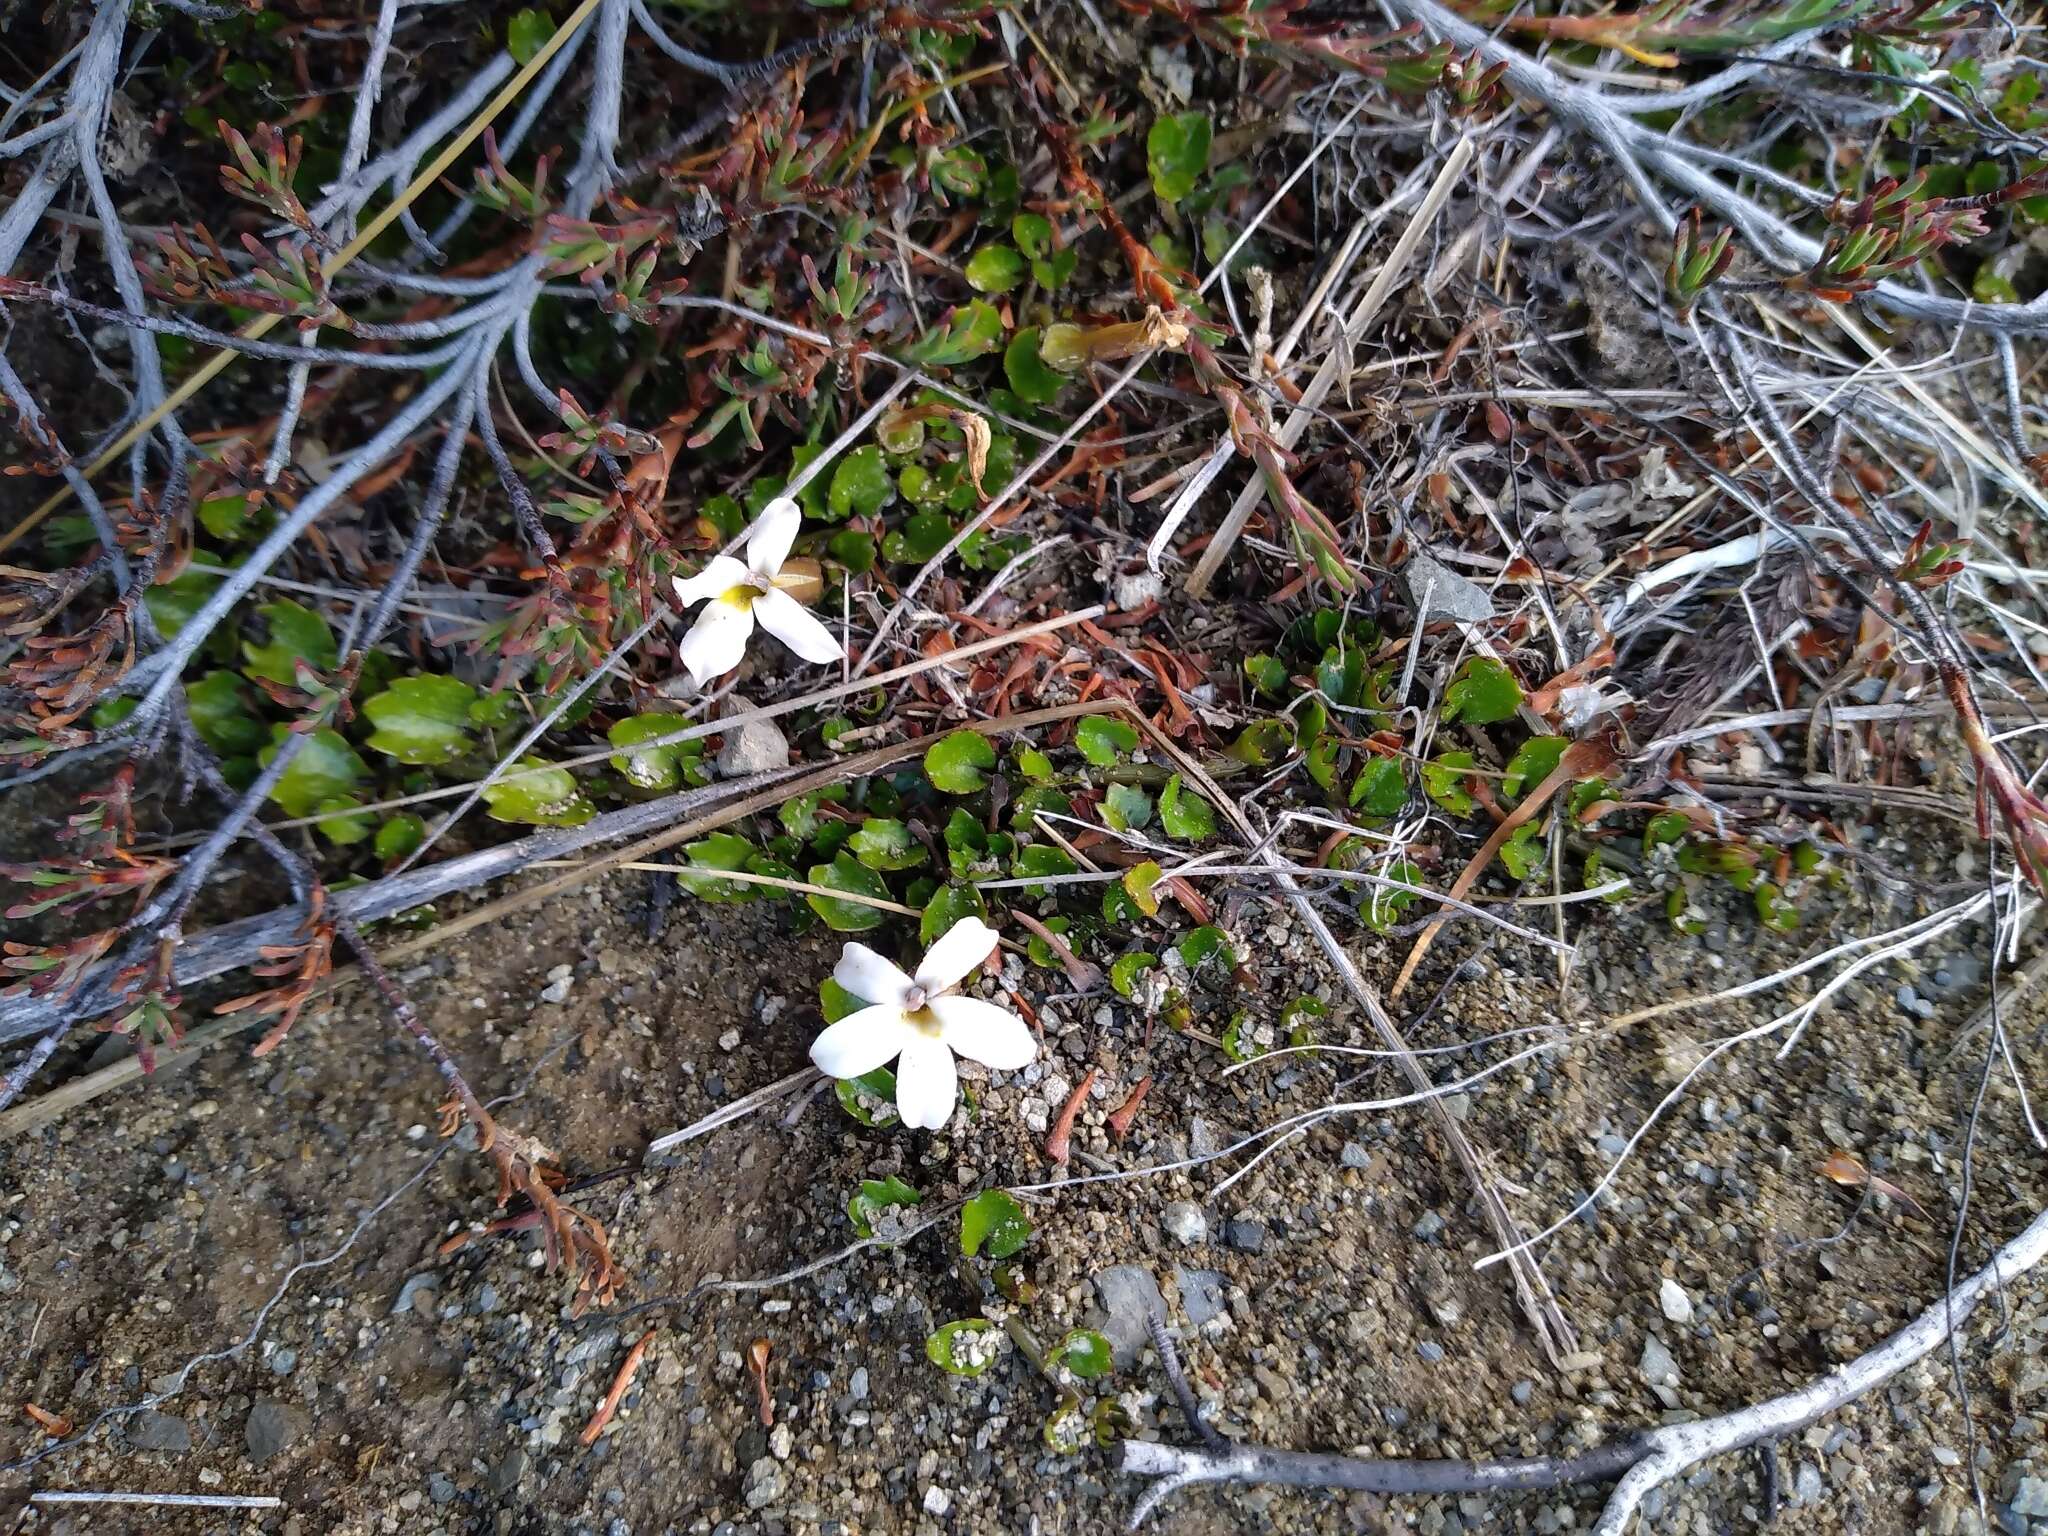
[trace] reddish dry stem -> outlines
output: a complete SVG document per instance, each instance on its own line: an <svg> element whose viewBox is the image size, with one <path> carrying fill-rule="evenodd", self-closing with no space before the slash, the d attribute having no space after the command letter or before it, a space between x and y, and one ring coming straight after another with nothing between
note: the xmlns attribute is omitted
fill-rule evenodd
<svg viewBox="0 0 2048 1536"><path fill-rule="evenodd" d="M1107 1125L1114 1139L1120 1144L1127 1134L1152 1084L1152 1077L1148 1074L1138 1082L1120 1107L1107 1118Z"/></svg>
<svg viewBox="0 0 2048 1536"><path fill-rule="evenodd" d="M54 1439L61 1439L71 1434L74 1427L72 1420L68 1417L51 1413L32 1402L24 1404L24 1413Z"/></svg>
<svg viewBox="0 0 2048 1536"><path fill-rule="evenodd" d="M628 1390L656 1333L655 1329L649 1329L631 1348L604 1399L579 1437L579 1442L586 1447L594 1444L609 1423Z"/></svg>
<svg viewBox="0 0 2048 1536"><path fill-rule="evenodd" d="M1090 1067L1067 1100L1049 1134L1045 1145L1048 1156L1056 1163L1063 1165L1069 1160L1072 1129L1081 1107L1091 1089L1097 1074L1096 1068Z"/></svg>
<svg viewBox="0 0 2048 1536"><path fill-rule="evenodd" d="M757 1394L757 1411L762 1428L772 1428L774 1421L774 1404L767 1373L772 1351L771 1341L763 1336L753 1340L749 1347L747 1358Z"/></svg>

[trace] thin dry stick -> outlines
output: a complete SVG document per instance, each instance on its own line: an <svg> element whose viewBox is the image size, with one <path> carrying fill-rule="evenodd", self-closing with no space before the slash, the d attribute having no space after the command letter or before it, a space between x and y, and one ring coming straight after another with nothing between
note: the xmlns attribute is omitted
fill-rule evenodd
<svg viewBox="0 0 2048 1536"><path fill-rule="evenodd" d="M1344 325L1344 347L1333 347L1275 437L1289 449L1299 440L1340 376L1349 352L1378 313L1474 155L1474 141L1467 136L1453 148L1417 210ZM1206 598L1210 585L1265 491L1264 477L1256 475L1249 480L1212 539L1186 585L1191 597Z"/></svg>
<svg viewBox="0 0 2048 1536"><path fill-rule="evenodd" d="M1518 1301L1553 1365L1577 1351L1577 1337L1519 1232L1519 1227L1494 1186L1483 1159L1436 1092L1437 1086L1425 1071L1378 998L1299 885L1288 862L1259 835L1239 805L1220 788L1209 774L1141 711L1126 704L1126 711L1165 755L1174 760L1186 777L1218 806L1269 868L1300 920L1308 926L1342 984L1396 1057L1414 1089L1425 1096L1429 1111L1474 1188L1500 1250L1511 1254Z"/></svg>

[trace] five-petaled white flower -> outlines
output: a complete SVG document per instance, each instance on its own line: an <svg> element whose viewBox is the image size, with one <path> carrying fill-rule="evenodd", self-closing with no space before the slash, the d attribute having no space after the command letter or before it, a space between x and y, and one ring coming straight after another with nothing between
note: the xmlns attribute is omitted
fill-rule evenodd
<svg viewBox="0 0 2048 1536"><path fill-rule="evenodd" d="M896 1060L897 1108L903 1123L911 1128L941 1129L951 1117L957 1096L956 1052L998 1070L1023 1068L1036 1054L1036 1040L1021 1019L994 1004L950 992L986 959L999 941L996 932L977 917L959 920L929 949L913 977L865 945L848 942L832 977L840 987L871 1004L828 1026L813 1043L810 1059L829 1076L850 1080Z"/></svg>
<svg viewBox="0 0 2048 1536"><path fill-rule="evenodd" d="M795 500L778 496L767 505L748 531L745 562L726 555L714 556L696 576L674 582L678 596L686 607L702 602L706 605L679 647L679 658L699 687L739 665L756 622L805 661L824 663L840 660L844 650L825 625L786 591L780 576L801 523L801 512Z"/></svg>

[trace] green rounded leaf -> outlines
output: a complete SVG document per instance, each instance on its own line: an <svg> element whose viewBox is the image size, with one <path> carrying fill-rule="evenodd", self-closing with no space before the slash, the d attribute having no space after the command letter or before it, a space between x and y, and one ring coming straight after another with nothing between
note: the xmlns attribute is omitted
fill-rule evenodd
<svg viewBox="0 0 2048 1536"><path fill-rule="evenodd" d="M833 891L885 901L890 899L887 887L878 875L847 853L841 851L830 864L812 866L807 874L809 883ZM887 914L883 909L861 902L847 901L810 892L805 899L812 910L835 932L860 932L879 926Z"/></svg>
<svg viewBox="0 0 2048 1536"><path fill-rule="evenodd" d="M1181 776L1177 773L1170 777L1160 793L1158 804L1161 826L1168 835L1177 839L1198 840L1210 837L1215 831L1214 815L1210 804L1201 796L1185 788Z"/></svg>
<svg viewBox="0 0 2048 1536"><path fill-rule="evenodd" d="M1149 823L1153 808L1151 798L1135 786L1121 783L1111 783L1107 788L1101 809L1105 823L1116 831L1130 831L1141 830Z"/></svg>
<svg viewBox="0 0 2048 1536"><path fill-rule="evenodd" d="M519 11L512 17L507 29L506 48L516 63L523 66L531 61L554 33L556 24L545 11L530 8Z"/></svg>
<svg viewBox="0 0 2048 1536"><path fill-rule="evenodd" d="M1019 331L1005 350L1004 359L1005 374L1012 389L1022 401L1032 404L1048 404L1056 398L1065 380L1044 362L1039 351L1040 331L1034 327Z"/></svg>
<svg viewBox="0 0 2048 1536"><path fill-rule="evenodd" d="M376 728L365 743L372 749L411 765L442 765L462 756L469 750L470 709L476 698L475 690L455 677L441 675L424 675L395 679L387 689L364 702L363 713Z"/></svg>
<svg viewBox="0 0 2048 1536"><path fill-rule="evenodd" d="M862 1180L857 1193L848 1201L847 1214L858 1235L863 1238L874 1236L874 1218L886 1209L921 1204L921 1193L891 1174L882 1180Z"/></svg>
<svg viewBox="0 0 2048 1536"><path fill-rule="evenodd" d="M946 1323L927 1338L926 1355L932 1363L953 1374L972 1377L984 1374L999 1356L1003 1335L991 1322L981 1319L970 1319Z"/></svg>
<svg viewBox="0 0 2048 1536"><path fill-rule="evenodd" d="M1107 716L1090 716L1082 720L1076 730L1075 745L1087 761L1095 766L1106 767L1113 765L1120 755L1127 754L1135 749L1139 739L1137 730L1125 720Z"/></svg>
<svg viewBox="0 0 2048 1536"><path fill-rule="evenodd" d="M978 248L968 260L964 269L968 283L980 293L998 294L1007 292L1022 282L1028 270L1027 260L1015 248L1002 244L992 244Z"/></svg>
<svg viewBox="0 0 2048 1536"><path fill-rule="evenodd" d="M1441 719L1447 724L1462 719L1477 726L1510 719L1523 701L1522 689L1504 664L1487 657L1469 657L1445 692Z"/></svg>
<svg viewBox="0 0 2048 1536"><path fill-rule="evenodd" d="M927 749L923 760L926 776L935 788L947 793L965 795L981 789L988 781L986 771L996 765L996 754L986 737L975 731L959 730L944 736Z"/></svg>
<svg viewBox="0 0 2048 1536"><path fill-rule="evenodd" d="M1352 806L1373 817L1391 817L1399 814L1406 804L1408 792L1406 777L1400 759L1388 757L1373 757L1368 760L1351 787L1349 801Z"/></svg>
<svg viewBox="0 0 2048 1536"><path fill-rule="evenodd" d="M245 674L283 686L296 686L298 665L301 661L316 671L330 670L338 663L336 640L321 614L288 599L258 606L257 613L264 619L271 639L264 646L244 641Z"/></svg>
<svg viewBox="0 0 2048 1536"><path fill-rule="evenodd" d="M976 1256L986 1249L986 1256L995 1261L1010 1258L1024 1247L1032 1233L1032 1224L1015 1199L1004 1190L987 1190L970 1199L962 1209L961 1251L964 1256Z"/></svg>
<svg viewBox="0 0 2048 1536"><path fill-rule="evenodd" d="M843 456L834 469L827 497L827 504L833 520L842 520L851 515L872 516L895 499L896 490L880 448L870 443Z"/></svg>
<svg viewBox="0 0 2048 1536"><path fill-rule="evenodd" d="M186 696L190 717L201 738L219 757L245 757L261 749L271 735L255 713L239 678L232 672L217 669L186 685Z"/></svg>
<svg viewBox="0 0 2048 1536"><path fill-rule="evenodd" d="M1158 119L1148 132L1146 143L1148 174L1155 193L1165 202L1175 203L1192 192L1207 166L1213 138L1213 127L1206 113L1186 112Z"/></svg>
<svg viewBox="0 0 2048 1536"><path fill-rule="evenodd" d="M1108 1341L1101 1333L1087 1329L1075 1329L1066 1334L1054 1348L1051 1358L1057 1364L1063 1366L1079 1378L1091 1380L1106 1376L1113 1368L1112 1352Z"/></svg>
<svg viewBox="0 0 2048 1536"><path fill-rule="evenodd" d="M673 743L641 748L640 743L673 735L688 727L689 721L676 714L645 714L616 721L607 732L608 743L616 747L635 749L611 756L608 763L636 788L653 791L671 791L683 780L685 759L702 756L702 742Z"/></svg>
<svg viewBox="0 0 2048 1536"><path fill-rule="evenodd" d="M914 837L905 823L893 818L869 818L850 836L849 847L859 863L871 869L881 871L898 871L917 867L926 861L926 850Z"/></svg>
<svg viewBox="0 0 2048 1536"><path fill-rule="evenodd" d="M1502 783L1503 793L1510 797L1519 797L1524 791L1541 783L1556 767L1569 743L1565 737L1553 735L1536 735L1526 740L1507 763Z"/></svg>
<svg viewBox="0 0 2048 1536"><path fill-rule="evenodd" d="M885 1066L855 1079L834 1082L835 1097L844 1111L859 1123L870 1128L885 1128L896 1123L900 1117L895 1109L896 1081L893 1073ZM856 1007L867 1006L864 1002L856 1002Z"/></svg>
<svg viewBox="0 0 2048 1536"><path fill-rule="evenodd" d="M372 849L379 859L388 863L408 856L424 842L426 827L424 819L415 813L401 812L384 821L377 831Z"/></svg>
<svg viewBox="0 0 2048 1536"><path fill-rule="evenodd" d="M1121 956L1112 963L1110 970L1111 985L1116 992L1127 999L1134 999L1137 976L1159 964L1159 957L1154 953L1139 951Z"/></svg>
<svg viewBox="0 0 2048 1536"><path fill-rule="evenodd" d="M311 733L273 788L270 798L291 818L315 815L325 803L345 798L370 776L363 760L339 733L324 727ZM288 726L279 723L272 728L271 744L259 752L259 763L267 767L293 733Z"/></svg>
<svg viewBox="0 0 2048 1536"><path fill-rule="evenodd" d="M571 771L527 756L501 780L484 788L481 795L492 819L526 825L547 826L579 826L596 814L593 806L581 795Z"/></svg>

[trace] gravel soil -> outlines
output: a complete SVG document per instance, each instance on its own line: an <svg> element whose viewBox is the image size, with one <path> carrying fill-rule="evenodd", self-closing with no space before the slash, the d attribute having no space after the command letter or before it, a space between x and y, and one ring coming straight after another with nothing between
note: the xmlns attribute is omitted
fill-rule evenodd
<svg viewBox="0 0 2048 1536"><path fill-rule="evenodd" d="M925 1359L936 1325L1001 1309L985 1261L962 1258L955 1217L786 1283L620 1316L713 1276L765 1277L842 1249L858 1181L897 1174L933 1204L987 1186L1048 1180L1043 1128L1089 1065L1098 1075L1074 1132L1073 1174L1131 1170L1212 1152L1292 1111L1400 1093L1398 1071L1374 1059L1294 1058L1224 1075L1222 1053L1112 1000L1063 996L1064 976L1009 962L1049 1037L1040 1063L991 1083L937 1136L860 1129L827 1094L772 1105L643 1168L647 1141L802 1067L836 942L793 931L786 907L677 904L650 939L645 876L624 874L450 943L405 978L428 1018L513 1125L549 1145L573 1179L612 1174L575 1197L607 1225L628 1278L611 1313L575 1319L531 1232L484 1236L492 1185L480 1158L436 1141L433 1080L362 988L336 994L265 1061L231 1043L0 1146L0 1457L46 1444L21 1405L84 1421L161 1389L192 1355L251 1343L190 1373L178 1395L0 1483L0 1528L10 1532L601 1533L1107 1532L1123 1527L1137 1490L1108 1449L1058 1455L1043 1434L1059 1393L1008 1344L983 1377L952 1377ZM1715 1412L1799 1385L1881 1340L1940 1291L1984 1038L1955 1047L1984 990L1964 935L1947 952L1850 988L1782 1063L1761 1043L1730 1056L1675 1107L1595 1211L1568 1224L1541 1252L1582 1354L1554 1369L1519 1313L1459 1174L1420 1109L1346 1113L1286 1143L1219 1193L1241 1158L1035 1198L1022 1317L1043 1341L1085 1324L1111 1337L1119 1368L1083 1394L1116 1397L1142 1436L1187 1438L1144 1335L1147 1308L1163 1306L1214 1421L1228 1434L1290 1448L1469 1457L1568 1450L1669 1415ZM1981 1313L1963 1345L1972 1424L1939 1357L1775 1450L1779 1529L1821 1533L1977 1530L1973 1459L1996 1530L2048 1532L2044 1285L2036 1274ZM1779 939L1733 911L1700 941L1672 940L1655 908L1593 916L1561 1017L1554 956L1447 932L1413 995L1418 1047L1564 1026L1727 985L1829 944L1825 930ZM1532 1232L1568 1209L1706 1043L1768 1016L1761 998L1671 1016L1505 1071L1452 1105ZM1408 1501L1296 1491L1195 1489L1168 1502L1152 1528L1166 1532L1573 1531L1591 1524L1605 1491ZM1318 1039L1367 1043L1285 910L1250 895L1222 914L1253 957L1247 978L1200 990L1196 1024L1241 1007L1268 1018L1305 991L1331 1000ZM2048 1192L2007 1077L1985 1090L1964 1269L2024 1222ZM1755 1531L1770 1503L1763 1458L1738 1457L1652 1495L1644 1530ZM28 1507L39 1488L267 1493L283 1507L253 1514ZM1887 1177L1930 1214L1838 1187L1819 1168L1836 1147ZM631 1345L652 1328L645 1359L608 1430L587 1448L578 1439ZM2041 1081L2041 1012L2029 999L2006 1013L2021 1059ZM1155 1083L1121 1145L1103 1122L1147 1072ZM766 1339L773 1427L764 1426L746 1357ZM1386 981L1408 941L1362 944L1366 973ZM1505 1055L1508 1045L1430 1059L1440 1076ZM1869 912L1843 912L1833 940L1868 930Z"/></svg>

